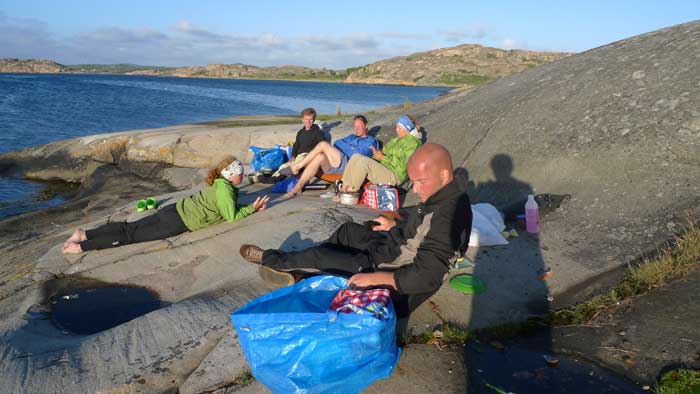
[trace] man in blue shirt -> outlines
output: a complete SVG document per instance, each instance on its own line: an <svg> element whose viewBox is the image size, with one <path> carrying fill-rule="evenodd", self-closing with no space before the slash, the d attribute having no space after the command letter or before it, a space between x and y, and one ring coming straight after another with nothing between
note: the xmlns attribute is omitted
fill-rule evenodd
<svg viewBox="0 0 700 394"><path fill-rule="evenodd" d="M285 197L291 197L301 193L305 184L321 170L325 173L339 174L343 173L350 157L355 154L360 154L365 156L372 157L373 153L372 148L379 149L378 141L372 136L368 135L367 120L363 115L358 115L353 118L353 123L354 133L347 136L337 141L332 145L325 141L319 142L307 155L302 161L290 167L290 172L296 175L303 169L303 171L297 184Z"/></svg>

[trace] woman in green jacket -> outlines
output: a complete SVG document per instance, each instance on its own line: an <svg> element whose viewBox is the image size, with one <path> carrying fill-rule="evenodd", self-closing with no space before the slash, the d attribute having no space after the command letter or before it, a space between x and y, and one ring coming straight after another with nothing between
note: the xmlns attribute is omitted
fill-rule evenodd
<svg viewBox="0 0 700 394"><path fill-rule="evenodd" d="M250 205L242 206L237 204L238 190L234 185L240 184L243 178L243 168L242 163L231 156L224 159L214 168L209 171L206 180L208 186L200 191L173 204L165 206L154 214L133 222L112 222L91 230L76 229L70 238L63 245L62 253L77 253L167 238L189 231L193 231L225 221L233 222L244 218L255 212L266 209L269 196L259 197Z"/></svg>

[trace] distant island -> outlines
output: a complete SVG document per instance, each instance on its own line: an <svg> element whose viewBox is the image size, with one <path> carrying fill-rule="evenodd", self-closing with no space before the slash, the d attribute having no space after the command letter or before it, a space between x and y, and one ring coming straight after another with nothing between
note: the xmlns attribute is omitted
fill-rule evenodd
<svg viewBox="0 0 700 394"><path fill-rule="evenodd" d="M138 75L207 78L253 79L320 81L373 84L389 84L415 86L474 86L569 56L571 53L543 52L520 50L506 50L470 44L416 53L406 56L395 57L362 66L349 68L342 70L321 69L290 65L271 67L261 67L243 64L210 64L206 66L171 67L145 66L130 64L112 64L108 65L94 64L63 65L50 60L38 59L0 59L0 73L69 73Z"/></svg>

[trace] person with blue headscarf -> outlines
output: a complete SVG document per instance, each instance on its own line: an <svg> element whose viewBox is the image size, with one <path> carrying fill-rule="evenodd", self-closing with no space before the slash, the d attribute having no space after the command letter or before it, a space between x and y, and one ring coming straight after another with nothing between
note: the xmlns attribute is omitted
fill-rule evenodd
<svg viewBox="0 0 700 394"><path fill-rule="evenodd" d="M386 143L382 151L372 147L373 158L361 155L355 155L351 157L345 169L342 179L342 190L346 192L356 192L362 185L366 179L375 184L399 185L405 181L407 177L408 160L415 150L422 145L422 141L410 133L417 127L414 119L408 115L403 115L396 121L396 136Z"/></svg>

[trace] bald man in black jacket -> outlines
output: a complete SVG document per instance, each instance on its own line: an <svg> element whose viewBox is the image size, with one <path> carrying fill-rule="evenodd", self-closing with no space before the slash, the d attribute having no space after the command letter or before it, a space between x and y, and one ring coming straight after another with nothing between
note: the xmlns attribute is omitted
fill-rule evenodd
<svg viewBox="0 0 700 394"><path fill-rule="evenodd" d="M454 178L451 157L447 149L440 145L429 143L417 149L408 161L408 175L413 184L413 190L422 202L411 211L406 219L392 219L382 216L373 219L376 223L372 228L352 222L341 225L327 241L317 246L296 252L285 252L273 249L265 250L253 245L243 245L240 250L243 257L248 261L262 265L260 271L264 279L280 285L294 284L294 272L328 272L350 276L348 286L358 288L387 288L393 291L399 316L407 314L436 292L440 287L453 262L466 252L471 228L472 216L470 202L466 192Z"/></svg>

